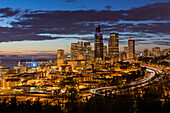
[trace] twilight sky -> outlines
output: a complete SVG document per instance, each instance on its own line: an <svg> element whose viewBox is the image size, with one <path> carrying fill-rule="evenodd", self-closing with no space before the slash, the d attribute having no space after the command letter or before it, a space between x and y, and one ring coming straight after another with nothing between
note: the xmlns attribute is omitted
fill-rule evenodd
<svg viewBox="0 0 170 113"><path fill-rule="evenodd" d="M109 37L109 32L118 32L120 35L119 39L120 43L120 51L122 51L124 46L127 46L127 42L128 38L134 37L136 41L136 51L143 51L144 48L148 48L151 50L152 47L160 46L162 50L170 47L170 4L169 0L0 0L0 55L17 55L21 56L26 55L37 55L43 57L52 56L56 54L56 50L62 48L69 54L71 42L76 42L80 40L84 41L88 41L92 42L92 46L94 46L94 30L95 32L94 24L100 23L104 34L104 43L106 44Z"/></svg>

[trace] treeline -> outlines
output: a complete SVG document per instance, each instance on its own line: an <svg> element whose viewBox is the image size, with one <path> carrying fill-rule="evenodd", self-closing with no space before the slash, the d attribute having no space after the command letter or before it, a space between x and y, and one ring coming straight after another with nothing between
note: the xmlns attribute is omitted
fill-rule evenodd
<svg viewBox="0 0 170 113"><path fill-rule="evenodd" d="M159 100L155 100L154 98L148 98L144 99L139 97L133 98L130 96L125 96L121 95L123 96L105 97L103 98L99 97L95 97L91 98L88 102L84 104L85 103L77 103L71 104L73 103L68 103L67 108L68 106L68 113L168 113L170 112L168 100L167 99L163 102Z"/></svg>
<svg viewBox="0 0 170 113"><path fill-rule="evenodd" d="M29 101L25 103L16 101L15 98L12 98L10 103L6 103L4 100L0 105L0 113L170 113L170 109L169 106L170 106L168 98L167 100L166 98L163 102L154 98L155 97L144 98L127 96L123 95L118 95L120 96L108 97L93 97L85 103L81 102L67 102L65 105L65 107L63 107L59 105L51 105L47 104L43 105L42 103L38 101L32 104Z"/></svg>
<svg viewBox="0 0 170 113"><path fill-rule="evenodd" d="M0 113L63 113L61 109L61 106L56 105L54 106L47 104L49 103L43 104L38 100L37 101L33 103L28 100L27 102L20 102L15 99L17 98L12 98L8 100L8 99L5 98L0 104Z"/></svg>

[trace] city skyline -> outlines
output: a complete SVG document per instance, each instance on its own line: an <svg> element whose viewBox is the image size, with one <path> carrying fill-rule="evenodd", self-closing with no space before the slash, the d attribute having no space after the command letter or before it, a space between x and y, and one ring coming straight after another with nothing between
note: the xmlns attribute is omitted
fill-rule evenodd
<svg viewBox="0 0 170 113"><path fill-rule="evenodd" d="M101 24L102 28L104 44L106 46L108 41L110 32L119 32L119 43L120 41L119 51L123 51L124 46L128 46L128 39L134 37L136 44L136 50L143 51L146 47L150 50L154 47L160 47L161 49L165 49L169 47L169 38L170 34L168 25L170 24L169 17L169 9L170 3L166 0L161 1L162 3L155 4L155 1L148 0L147 2L137 1L133 4L130 1L128 7L124 7L127 1L121 0L122 4L116 1L117 4L114 8L113 3L114 2L108 1L104 5L102 1L96 2L100 7L94 5L93 8L87 5L84 9L82 7L77 9L73 6L80 5L86 1L72 0L59 1L58 3L68 4L65 6L72 6L74 7L69 7L70 9L62 7L63 9L58 7L53 9L48 8L51 2L55 3L54 1L48 2L50 3L43 7L35 7L31 5L29 11L27 5L21 5L28 2L24 1L20 1L16 3L16 0L6 3L2 0L1 2L0 9L1 18L0 25L0 55L34 55L45 56L57 54L57 49L64 49L66 54L70 53L71 43L79 41L90 41L94 49L94 24ZM18 4L12 6L11 3ZM140 18L137 17L141 14ZM90 3L86 3L85 5ZM68 17L69 19L65 18Z"/></svg>
<svg viewBox="0 0 170 113"><path fill-rule="evenodd" d="M170 0L0 0L0 100L0 108L2 113L23 113L21 112L32 113L121 113L166 113L169 109L169 104L170 92L169 88L170 72Z"/></svg>

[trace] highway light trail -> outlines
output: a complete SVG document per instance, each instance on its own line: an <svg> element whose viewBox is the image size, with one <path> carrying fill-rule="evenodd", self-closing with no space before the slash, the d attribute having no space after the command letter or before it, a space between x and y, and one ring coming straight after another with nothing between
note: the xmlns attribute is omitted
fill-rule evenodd
<svg viewBox="0 0 170 113"><path fill-rule="evenodd" d="M122 91L126 91L130 89L133 89L146 86L147 85L151 84L157 81L158 81L163 78L163 72L160 70L148 67L147 66L147 71L151 73L144 78L136 81L134 81L132 82L123 86L119 85L115 86L104 87L93 89L92 88L91 93L96 95L105 96L105 94L101 94L100 92L105 92L106 90L110 90L109 91L113 89L122 88L122 89L116 91L112 91L111 94L113 94L118 93ZM153 80L151 80L155 75L155 71L158 71L161 75ZM108 96L110 93L111 92L108 92Z"/></svg>

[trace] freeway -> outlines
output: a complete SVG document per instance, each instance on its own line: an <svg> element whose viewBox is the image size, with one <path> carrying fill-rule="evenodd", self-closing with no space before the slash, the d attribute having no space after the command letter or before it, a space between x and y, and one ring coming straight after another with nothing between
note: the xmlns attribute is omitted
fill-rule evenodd
<svg viewBox="0 0 170 113"><path fill-rule="evenodd" d="M128 91L129 89L133 89L146 86L147 85L151 84L157 81L158 81L163 78L164 74L164 72L160 70L154 68L148 67L147 66L147 71L151 73L147 75L145 75L147 76L142 79L135 81L132 82L128 84L126 84L123 86L119 85L115 86L104 87L93 89L91 89L91 93L96 95L105 96L106 96L106 94L105 93L103 94L102 92L106 92L107 90L107 95L108 95L117 93L125 91ZM155 75L155 71L158 71L161 75L159 77L155 78L152 80L151 80ZM113 91L113 89L118 89L117 91Z"/></svg>

